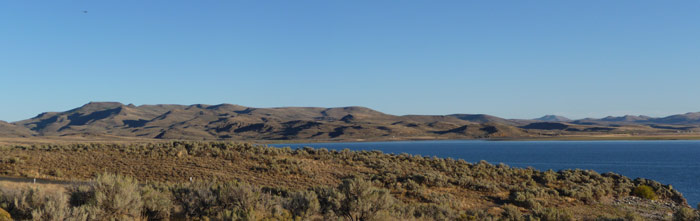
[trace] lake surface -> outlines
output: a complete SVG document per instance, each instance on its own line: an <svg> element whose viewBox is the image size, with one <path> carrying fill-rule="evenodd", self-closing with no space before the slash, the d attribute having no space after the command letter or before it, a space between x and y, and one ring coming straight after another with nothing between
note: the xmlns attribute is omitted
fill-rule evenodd
<svg viewBox="0 0 700 221"><path fill-rule="evenodd" d="M306 146L339 150L345 149L356 150L379 150L385 153L391 153L398 154L402 153L417 154L424 156L448 157L465 160L472 163L485 160L493 164L504 163L513 167L531 167L541 170L552 169L556 171L564 169L591 169L600 173L613 172L624 175L632 179L640 177L656 180L664 184L670 184L684 195L692 207L696 207L700 201L700 141L509 141L452 140L448 141L409 141L385 142L318 143L286 144L272 144L268 146L298 148Z"/></svg>

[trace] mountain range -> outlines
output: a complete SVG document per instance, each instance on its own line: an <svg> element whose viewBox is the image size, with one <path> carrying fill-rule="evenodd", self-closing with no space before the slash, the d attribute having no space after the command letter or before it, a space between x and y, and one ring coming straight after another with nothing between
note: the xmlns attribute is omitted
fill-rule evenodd
<svg viewBox="0 0 700 221"><path fill-rule="evenodd" d="M572 120L561 116L549 115L535 119L508 119L482 114L420 115L408 115L400 116L387 114L367 108L354 106L333 108L305 107L256 108L230 104L208 105L201 104L189 105L126 105L115 102L91 102L80 107L63 112L44 112L32 118L11 123L0 121L0 137L103 136L134 137L165 139L213 140L220 139L245 140L341 140L356 139L379 140L410 139L469 139L492 138L519 138L568 135L623 134L659 134L684 132L693 133L700 127L700 112L657 118L638 116L607 117L598 119L591 118Z"/></svg>

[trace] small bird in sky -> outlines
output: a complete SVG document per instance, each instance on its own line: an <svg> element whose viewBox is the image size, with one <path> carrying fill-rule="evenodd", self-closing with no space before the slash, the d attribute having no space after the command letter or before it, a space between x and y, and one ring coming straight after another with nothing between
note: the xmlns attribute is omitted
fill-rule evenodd
<svg viewBox="0 0 700 221"><path fill-rule="evenodd" d="M88 11L86 10L81 11L84 13L88 13Z"/></svg>

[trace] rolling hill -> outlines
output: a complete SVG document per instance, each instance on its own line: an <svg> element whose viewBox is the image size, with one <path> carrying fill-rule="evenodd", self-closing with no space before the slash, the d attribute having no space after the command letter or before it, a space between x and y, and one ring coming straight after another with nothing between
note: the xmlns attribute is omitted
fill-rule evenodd
<svg viewBox="0 0 700 221"><path fill-rule="evenodd" d="M600 119L585 119L573 121L560 116L549 115L533 120L506 119L484 114L416 115L399 116L387 114L367 108L354 106L333 108L305 107L257 108L230 104L208 105L203 104L187 105L127 105L116 102L91 102L80 107L62 112L46 112L29 119L10 123L0 121L0 137L54 137L89 136L130 137L162 139L211 140L394 140L417 139L473 139L496 138L530 138L560 136L583 136L613 134L626 134L630 135L679 133L679 131L695 133L700 125L700 113L690 113L659 118L639 116L608 117Z"/></svg>
<svg viewBox="0 0 700 221"><path fill-rule="evenodd" d="M13 124L8 123L4 121L0 121L0 137L29 137L35 135L35 132L32 131L26 128L17 126Z"/></svg>
<svg viewBox="0 0 700 221"><path fill-rule="evenodd" d="M570 119L562 116L554 115L546 115L544 116L539 118L533 119L537 121L555 122L567 122L572 120Z"/></svg>
<svg viewBox="0 0 700 221"><path fill-rule="evenodd" d="M63 112L49 112L40 114L33 118L12 123L3 123L1 129L4 136L61 136L106 135L168 139L211 139L272 140L313 139L331 140L336 139L391 139L399 137L404 138L478 138L524 136L526 133L512 124L509 120L486 115L459 115L437 116L418 115L400 116L385 114L365 107L349 107L329 108L307 107L257 108L229 104L211 105L198 104L194 105L126 105L114 102L91 102L80 107Z"/></svg>

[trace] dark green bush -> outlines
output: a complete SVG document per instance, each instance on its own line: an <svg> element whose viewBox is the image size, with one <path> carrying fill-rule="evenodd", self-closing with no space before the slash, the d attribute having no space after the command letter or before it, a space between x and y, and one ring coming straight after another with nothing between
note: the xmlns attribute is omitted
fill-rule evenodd
<svg viewBox="0 0 700 221"><path fill-rule="evenodd" d="M653 200L657 199L657 196L653 188L649 186L645 185L640 185L633 189L632 193L636 196L646 199Z"/></svg>

